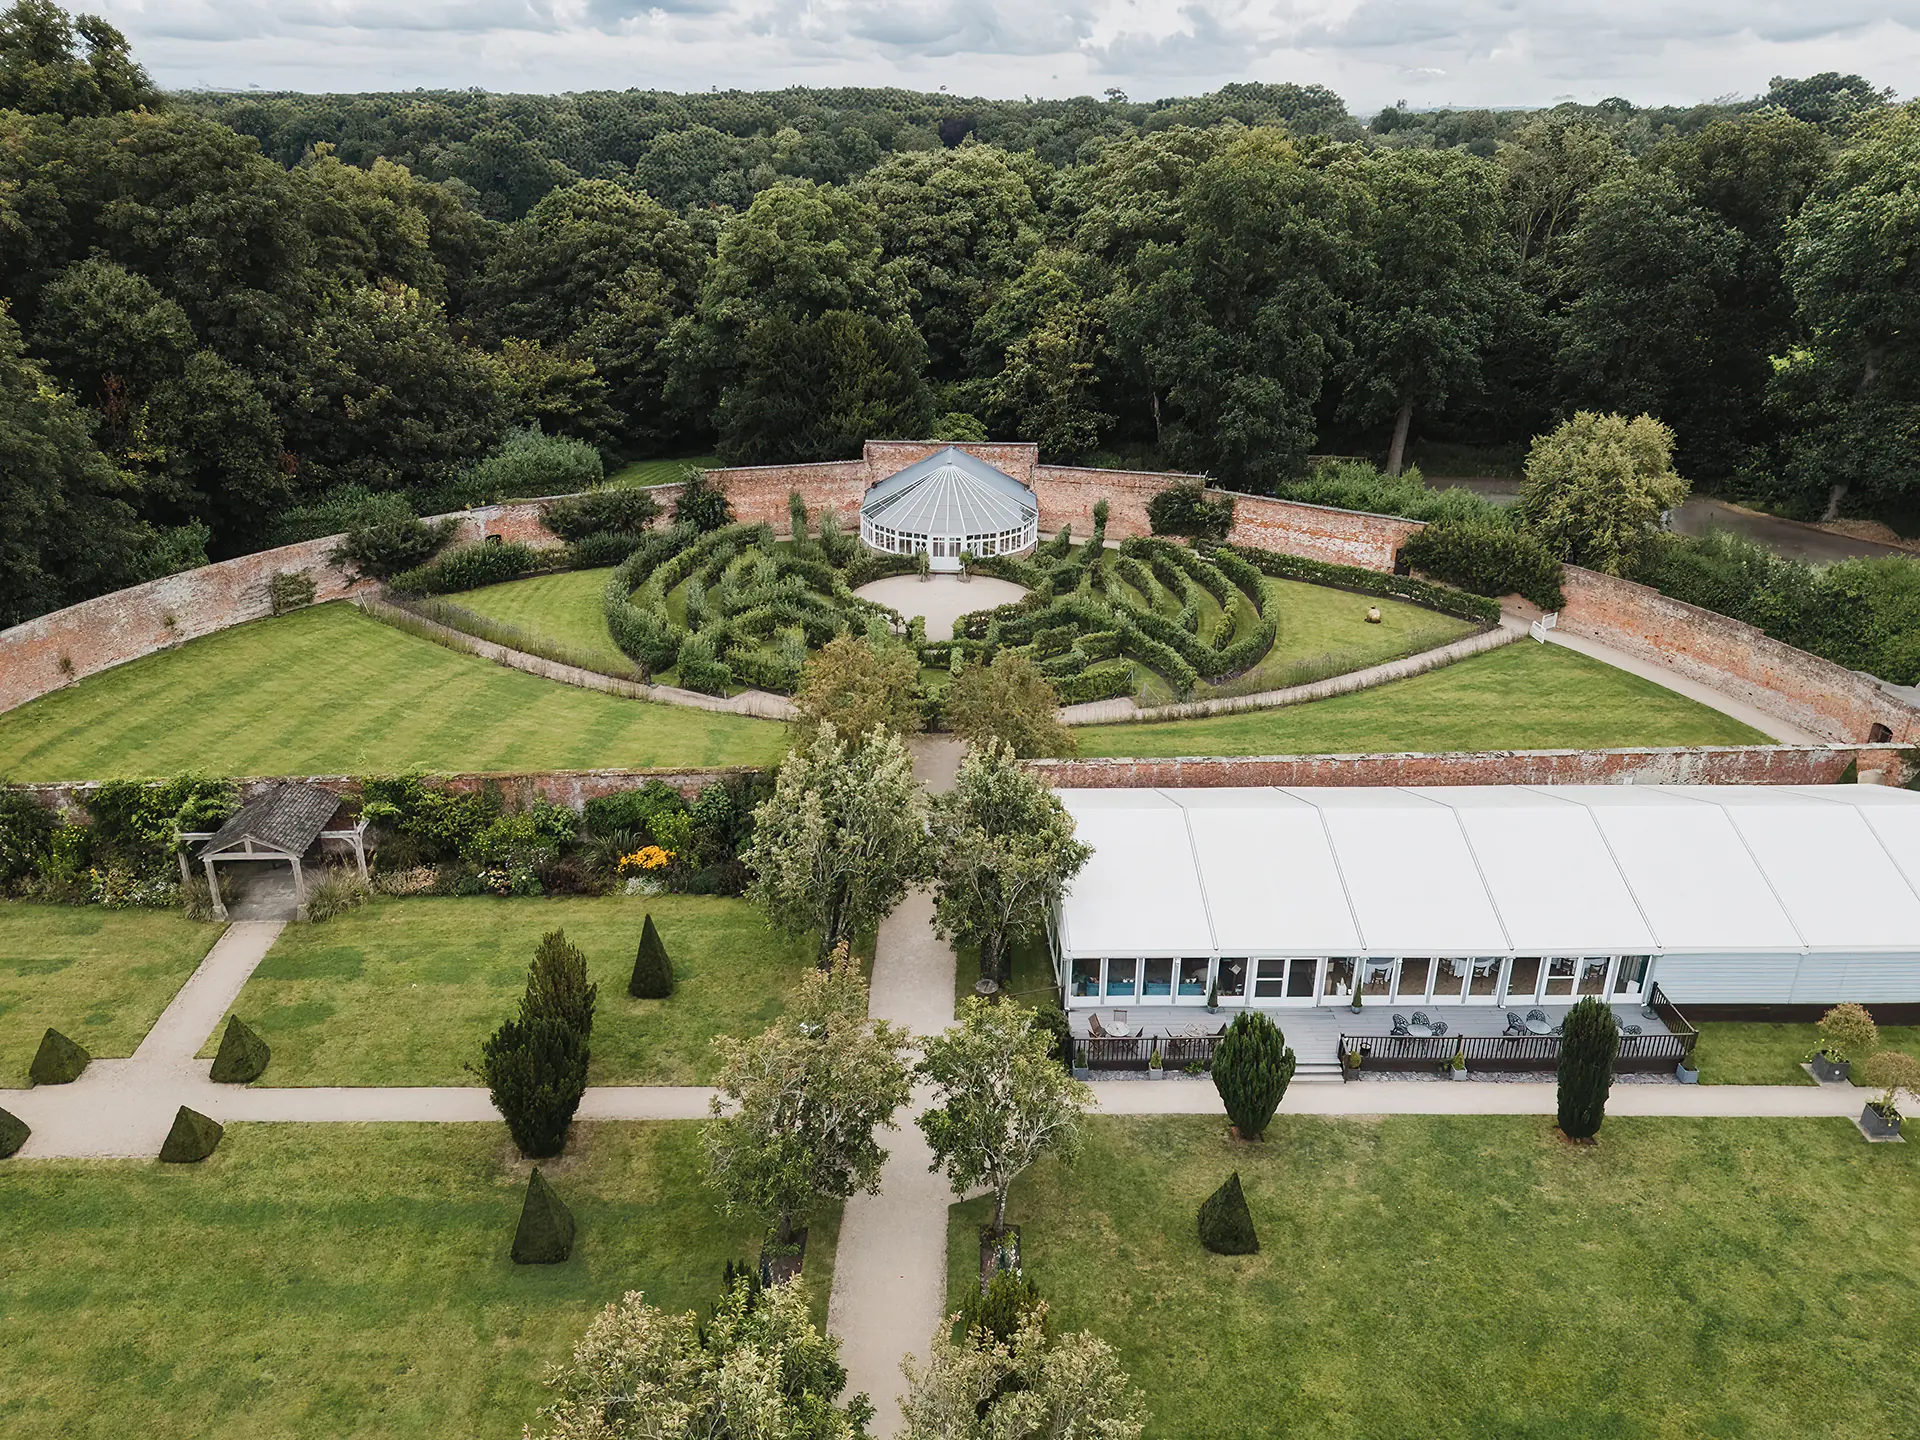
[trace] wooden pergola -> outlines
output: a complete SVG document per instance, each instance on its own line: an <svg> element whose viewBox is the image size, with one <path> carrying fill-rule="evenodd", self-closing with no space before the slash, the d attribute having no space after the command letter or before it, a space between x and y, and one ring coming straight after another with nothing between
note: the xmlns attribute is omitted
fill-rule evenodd
<svg viewBox="0 0 1920 1440"><path fill-rule="evenodd" d="M349 827L329 828L342 803L339 796L320 787L298 782L282 782L249 801L216 832L182 832L180 841L199 845L195 858L204 866L216 919L228 919L216 869L217 863L237 861L287 862L292 866L297 920L307 919L307 894L302 861L319 841L331 838L351 844L360 876L367 879L364 819L358 819ZM186 851L180 851L179 861L183 885L191 875Z"/></svg>

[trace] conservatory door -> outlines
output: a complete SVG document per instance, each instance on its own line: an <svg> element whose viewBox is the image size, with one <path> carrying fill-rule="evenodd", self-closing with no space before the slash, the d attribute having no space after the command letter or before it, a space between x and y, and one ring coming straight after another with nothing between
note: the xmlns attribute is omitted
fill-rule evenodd
<svg viewBox="0 0 1920 1440"><path fill-rule="evenodd" d="M1266 958L1257 961L1253 998L1255 1004L1261 1006L1303 1006L1315 1004L1318 983L1319 958Z"/></svg>

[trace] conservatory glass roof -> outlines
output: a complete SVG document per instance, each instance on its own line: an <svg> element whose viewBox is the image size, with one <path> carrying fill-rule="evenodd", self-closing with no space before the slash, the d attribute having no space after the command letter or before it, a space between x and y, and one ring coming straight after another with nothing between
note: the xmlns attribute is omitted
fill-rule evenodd
<svg viewBox="0 0 1920 1440"><path fill-rule="evenodd" d="M989 535L1024 528L1038 512L1035 494L1017 480L963 450L951 446L875 483L867 492L860 507L864 518L898 532L942 536Z"/></svg>
<svg viewBox="0 0 1920 1440"><path fill-rule="evenodd" d="M1815 787L1659 786L1059 790L1093 856L1061 906L1061 943L1069 955L1236 954L1424 955L1863 952L1920 954L1920 794L1874 786Z"/></svg>

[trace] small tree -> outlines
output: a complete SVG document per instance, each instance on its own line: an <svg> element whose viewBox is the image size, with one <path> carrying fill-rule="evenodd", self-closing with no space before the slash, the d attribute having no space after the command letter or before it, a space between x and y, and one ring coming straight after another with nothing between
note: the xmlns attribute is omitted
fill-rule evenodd
<svg viewBox="0 0 1920 1440"><path fill-rule="evenodd" d="M1070 1162L1081 1144L1081 1114L1092 1093L1063 1070L1052 1055L1051 1036L1033 1027L1031 1010L1015 1003L992 1005L971 996L963 1004L960 1021L927 1044L917 1074L935 1087L937 1102L917 1120L931 1147L934 1170L944 1170L957 1197L984 1184L995 1199L991 1230L1003 1232L1008 1193L1012 1181L1049 1150Z"/></svg>
<svg viewBox="0 0 1920 1440"><path fill-rule="evenodd" d="M708 471L689 467L675 503L674 520L676 524L689 523L702 533L719 529L733 522L734 514L725 491L713 483Z"/></svg>
<svg viewBox="0 0 1920 1440"><path fill-rule="evenodd" d="M778 771L773 795L755 809L753 838L740 857L751 874L747 895L767 908L771 923L792 932L818 932L821 956L877 924L925 873L927 800L913 776L911 758L898 735L875 729L854 749L842 743L832 722L823 721L810 743L790 753Z"/></svg>
<svg viewBox="0 0 1920 1440"><path fill-rule="evenodd" d="M1235 1017L1215 1049L1211 1074L1231 1124L1242 1140L1261 1141L1296 1070L1296 1058L1279 1027L1263 1012L1249 1010Z"/></svg>
<svg viewBox="0 0 1920 1440"><path fill-rule="evenodd" d="M517 1016L503 1023L483 1044L479 1072L522 1154L543 1159L559 1153L565 1144L570 1123L586 1087L597 986L588 980L585 955L558 931L547 933L536 949Z"/></svg>
<svg viewBox="0 0 1920 1440"><path fill-rule="evenodd" d="M945 712L948 726L970 744L979 746L994 738L1005 742L1019 758L1072 754L1076 748L1075 736L1058 718L1059 698L1053 686L1028 657L1003 650L987 666L971 665L955 673L947 691Z"/></svg>
<svg viewBox="0 0 1920 1440"><path fill-rule="evenodd" d="M830 723L842 736L863 737L880 727L897 734L915 734L923 727L922 711L914 693L919 679L919 658L909 647L889 638L881 642L843 633L807 660L795 699L802 736L812 736L823 723Z"/></svg>
<svg viewBox="0 0 1920 1440"><path fill-rule="evenodd" d="M744 1276L735 1280L705 1324L692 1312L673 1314L646 1304L642 1292L630 1292L595 1318L567 1364L553 1368L546 1382L556 1398L542 1410L544 1440L649 1440L653 1437L729 1436L792 1437L796 1440L862 1440L873 1410L865 1394L840 1402L847 1376L839 1360L839 1341L814 1329L804 1290L788 1283L760 1291Z"/></svg>
<svg viewBox="0 0 1920 1440"><path fill-rule="evenodd" d="M808 538L808 508L804 497L798 489L790 492L788 504L790 523L790 537L796 543L804 543Z"/></svg>
<svg viewBox="0 0 1920 1440"><path fill-rule="evenodd" d="M932 817L937 929L942 937L978 947L981 978L1005 981L1010 946L1039 931L1067 885L1091 857L1092 849L1075 839L1075 823L1052 790L1019 766L1006 742L992 738L966 752L953 789L932 801Z"/></svg>
<svg viewBox="0 0 1920 1440"><path fill-rule="evenodd" d="M1087 1331L1048 1338L1044 1305L1026 1314L1014 1336L1003 1340L987 1330L976 1329L957 1341L945 1327L934 1338L924 1367L910 1357L901 1364L909 1388L901 1401L900 1440L1071 1440L1071 1436L1102 1440L1138 1440L1148 1419L1143 1396L1120 1366L1110 1346Z"/></svg>
<svg viewBox="0 0 1920 1440"><path fill-rule="evenodd" d="M1522 524L1559 559L1616 574L1624 573L1665 511L1678 506L1688 494L1689 484L1672 470L1673 431L1649 415L1633 417L1581 411L1553 431L1534 440L1525 466L1526 482L1516 512Z"/></svg>
<svg viewBox="0 0 1920 1440"><path fill-rule="evenodd" d="M629 985L629 994L636 998L664 999L670 997L674 988L674 978L670 960L649 911L644 917L643 930L637 949L636 958Z"/></svg>
<svg viewBox="0 0 1920 1440"><path fill-rule="evenodd" d="M1865 1062L1863 1077L1882 1093L1871 1103L1889 1123L1898 1124L1901 1119L1899 1092L1904 1091L1910 1096L1920 1100L1920 1061L1908 1053L1897 1051L1881 1051L1873 1055Z"/></svg>
<svg viewBox="0 0 1920 1440"><path fill-rule="evenodd" d="M1557 1073L1558 1125L1569 1140L1586 1140L1596 1135L1602 1124L1619 1043L1619 1026L1609 1006L1591 995L1575 1004L1564 1023Z"/></svg>
<svg viewBox="0 0 1920 1440"><path fill-rule="evenodd" d="M1819 1050L1832 1064L1865 1062L1876 1050L1879 1043L1877 1027L1869 1011L1860 1004L1849 1002L1830 1008L1818 1022L1817 1029L1820 1039Z"/></svg>
<svg viewBox="0 0 1920 1440"><path fill-rule="evenodd" d="M827 970L809 972L785 1015L749 1042L720 1036L714 1043L721 1063L712 1115L703 1132L710 1183L723 1194L729 1213L745 1210L763 1216L784 1243L819 1200L844 1199L858 1190L876 1193L886 1153L875 1134L910 1096L909 1075L903 1056L910 1039L902 1029L868 1017L868 990L859 968L843 944Z"/></svg>

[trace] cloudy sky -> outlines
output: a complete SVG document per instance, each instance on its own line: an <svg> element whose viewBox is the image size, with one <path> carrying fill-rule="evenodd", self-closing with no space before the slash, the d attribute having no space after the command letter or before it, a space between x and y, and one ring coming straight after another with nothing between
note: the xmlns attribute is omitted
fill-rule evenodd
<svg viewBox="0 0 1920 1440"><path fill-rule="evenodd" d="M120 25L164 86L349 91L478 86L495 90L776 88L788 85L883 84L995 97L1093 95L1115 86L1137 100L1200 92L1237 80L1316 82L1335 88L1361 114L1402 97L1414 105L1530 105L1622 95L1640 103L1678 103L1763 91L1770 76L1852 71L1911 96L1920 74L1920 0L1133 0L577 0L77 0Z"/></svg>

